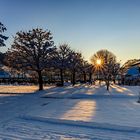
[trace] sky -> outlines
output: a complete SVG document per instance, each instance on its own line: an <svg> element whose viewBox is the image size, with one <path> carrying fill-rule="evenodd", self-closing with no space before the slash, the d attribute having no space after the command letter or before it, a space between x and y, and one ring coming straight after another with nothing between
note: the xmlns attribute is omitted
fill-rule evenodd
<svg viewBox="0 0 140 140"><path fill-rule="evenodd" d="M7 27L7 31L5 33L9 38L6 42L6 47L0 48L0 52L1 51L5 52L8 48L10 48L13 41L13 38L16 32L23 30L23 31L27 31L30 29L39 27L45 30L47 29L51 31L53 35L53 39L57 47L60 44L65 43L69 44L70 47L81 52L86 60L90 60L91 56L99 50L106 49L114 53L117 57L117 59L123 63L130 59L139 59L140 57L139 52L140 54L140 0L0 0L0 21Z"/></svg>

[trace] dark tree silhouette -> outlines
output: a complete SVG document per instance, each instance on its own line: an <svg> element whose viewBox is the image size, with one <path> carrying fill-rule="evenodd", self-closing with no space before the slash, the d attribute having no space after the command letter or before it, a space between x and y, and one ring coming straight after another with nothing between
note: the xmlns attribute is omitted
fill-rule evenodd
<svg viewBox="0 0 140 140"><path fill-rule="evenodd" d="M7 30L5 26L0 22L0 47L6 46L5 45L4 41L8 39L9 38L5 36L4 37L3 32Z"/></svg>
<svg viewBox="0 0 140 140"><path fill-rule="evenodd" d="M42 71L48 66L49 66L50 61L50 56L53 52L55 48L54 46L54 42L52 40L52 34L48 31L42 29L36 28L38 29L33 29L28 31L28 32L21 31L16 33L16 37L15 35L14 40L12 47L8 50L7 55L7 59L6 59L9 66L17 69L21 69L25 71L28 70L34 71L38 74L39 90L43 90L43 84Z"/></svg>
<svg viewBox="0 0 140 140"><path fill-rule="evenodd" d="M97 69L102 74L103 80L105 80L107 88L107 90L109 90L110 82L111 81L112 81L114 76L115 76L117 72L119 67L118 68L118 64L116 60L116 56L111 52L107 50L101 50L99 51L92 56L91 61L95 66L97 65L97 60L100 59L102 63L101 64L99 68L100 69ZM96 71L96 67L95 68Z"/></svg>
<svg viewBox="0 0 140 140"><path fill-rule="evenodd" d="M120 73L120 63L117 63L117 62L113 64L112 69L112 79L115 85L116 82L116 79L117 77Z"/></svg>
<svg viewBox="0 0 140 140"><path fill-rule="evenodd" d="M4 64L5 54L5 53L0 52L0 64Z"/></svg>
<svg viewBox="0 0 140 140"><path fill-rule="evenodd" d="M72 82L72 84L75 85L76 83L76 73L80 68L82 65L83 60L82 55L83 54L73 51L70 53L70 58L69 63L70 61L69 66L71 72L72 78L71 76Z"/></svg>
<svg viewBox="0 0 140 140"><path fill-rule="evenodd" d="M92 76L93 70L93 66L86 61L84 59L81 67L81 69L83 76L84 83L85 83L88 81L91 85L92 81ZM88 80L87 78L88 76Z"/></svg>
<svg viewBox="0 0 140 140"><path fill-rule="evenodd" d="M66 68L68 68L70 56L71 49L70 48L67 44L63 44L59 46L59 47L54 54L53 60L53 64L55 68L60 70L61 84L62 87L64 84L64 72Z"/></svg>

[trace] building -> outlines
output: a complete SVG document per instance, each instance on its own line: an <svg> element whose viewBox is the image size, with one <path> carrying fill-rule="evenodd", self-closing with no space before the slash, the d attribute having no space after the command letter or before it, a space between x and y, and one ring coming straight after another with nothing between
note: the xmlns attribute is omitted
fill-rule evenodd
<svg viewBox="0 0 140 140"><path fill-rule="evenodd" d="M0 70L0 79L7 79L11 77L9 73L4 71L5 70Z"/></svg>

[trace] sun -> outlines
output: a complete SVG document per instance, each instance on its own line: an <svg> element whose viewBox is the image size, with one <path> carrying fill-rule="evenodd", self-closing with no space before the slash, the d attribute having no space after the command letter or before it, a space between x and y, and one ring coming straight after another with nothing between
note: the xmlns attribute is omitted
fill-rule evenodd
<svg viewBox="0 0 140 140"><path fill-rule="evenodd" d="M97 65L101 65L101 59L97 59L96 62Z"/></svg>

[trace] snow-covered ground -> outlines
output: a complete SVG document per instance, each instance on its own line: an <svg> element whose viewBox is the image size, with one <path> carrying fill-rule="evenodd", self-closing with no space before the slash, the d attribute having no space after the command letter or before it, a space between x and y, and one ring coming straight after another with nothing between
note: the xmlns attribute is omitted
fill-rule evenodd
<svg viewBox="0 0 140 140"><path fill-rule="evenodd" d="M19 94L24 93L29 93L27 94L32 93L33 93L37 91L38 90L38 86L33 86L19 85L17 86L16 84L15 86L11 85L0 85L0 95L4 96L1 94L6 94L11 93L9 94L19 93L17 94L21 93ZM45 87L46 90L48 87Z"/></svg>
<svg viewBox="0 0 140 140"><path fill-rule="evenodd" d="M17 139L23 139L25 140L30 139L61 140L80 140L78 139L87 140L91 139L96 140L139 140L140 134L140 104L137 103L140 87L136 86L135 87L112 85L109 92L106 91L105 86L101 86L95 85L91 86L87 85L78 85L74 87L70 86L64 87L47 87L44 91L32 93L32 92L36 91L36 87L23 86L17 87L19 86L0 86L0 124L0 139L12 140ZM24 92L33 94L13 94L16 93L22 93ZM11 94L4 94L6 93L13 93Z"/></svg>

